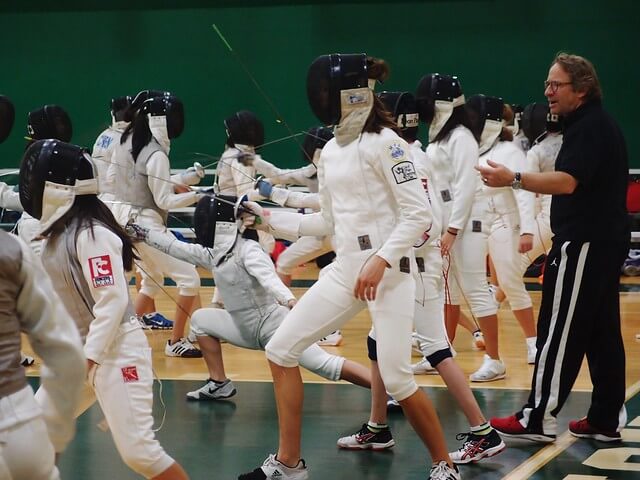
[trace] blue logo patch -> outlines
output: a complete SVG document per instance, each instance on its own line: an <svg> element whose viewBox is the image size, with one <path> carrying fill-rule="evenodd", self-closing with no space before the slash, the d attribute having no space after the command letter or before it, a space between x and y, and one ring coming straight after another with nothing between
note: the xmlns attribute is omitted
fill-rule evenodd
<svg viewBox="0 0 640 480"><path fill-rule="evenodd" d="M398 159L403 157L405 152L404 151L398 143L394 143L388 147L390 151L391 157L394 159Z"/></svg>
<svg viewBox="0 0 640 480"><path fill-rule="evenodd" d="M109 148L110 144L113 142L113 138L109 136L106 135L102 135L97 142L99 147L105 149Z"/></svg>

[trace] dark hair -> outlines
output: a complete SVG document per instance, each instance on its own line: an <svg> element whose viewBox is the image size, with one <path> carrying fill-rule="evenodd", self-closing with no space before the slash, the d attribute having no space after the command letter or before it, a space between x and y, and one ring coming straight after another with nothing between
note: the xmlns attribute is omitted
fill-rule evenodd
<svg viewBox="0 0 640 480"><path fill-rule="evenodd" d="M136 254L135 248L131 239L121 226L116 221L110 209L94 195L80 195L75 198L73 206L59 219L45 231L42 235L49 238L54 239L60 235L70 226L74 224L82 225L87 224L91 232L91 236L95 239L94 227L101 224L119 237L123 244L122 253L123 266L126 272L132 270L134 260L139 258Z"/></svg>
<svg viewBox="0 0 640 480"><path fill-rule="evenodd" d="M400 131L392 115L386 109L383 103L377 95L373 95L373 107L369 116L363 128L363 132L378 133L384 128L388 128L392 130L400 136ZM373 57L367 57L367 62L368 78L377 81L384 82L388 78L390 71L387 61Z"/></svg>
<svg viewBox="0 0 640 480"><path fill-rule="evenodd" d="M148 145L152 138L152 134L148 123L148 119L145 114L139 113L126 128L119 143L124 144L129 136L132 135L132 148L131 153L135 163L140 152L146 145Z"/></svg>
<svg viewBox="0 0 640 480"><path fill-rule="evenodd" d="M450 117L436 136L433 141L434 142L440 141L446 138L453 129L460 125L462 125L470 130L477 142L479 142L480 134L474 130L468 111L465 107L465 105L459 105L454 108Z"/></svg>
<svg viewBox="0 0 640 480"><path fill-rule="evenodd" d="M592 63L584 57L563 52L559 52L553 60L552 65L557 64L561 66L564 71L568 74L571 79L573 89L579 92L586 91L585 100L602 99L602 92L599 80L595 69Z"/></svg>
<svg viewBox="0 0 640 480"><path fill-rule="evenodd" d="M504 103L502 114L503 122L507 124L512 124L515 117L514 113L510 105ZM500 141L513 141L513 134L511 130L507 127L503 126L499 136Z"/></svg>

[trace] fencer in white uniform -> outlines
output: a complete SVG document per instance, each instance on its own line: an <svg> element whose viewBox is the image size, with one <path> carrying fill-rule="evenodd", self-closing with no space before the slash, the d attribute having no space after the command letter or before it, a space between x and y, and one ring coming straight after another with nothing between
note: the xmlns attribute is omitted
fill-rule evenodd
<svg viewBox="0 0 640 480"><path fill-rule="evenodd" d="M227 398L235 394L235 387L225 374L219 340L224 340L233 345L243 348L263 350L270 339L296 301L295 297L276 275L273 263L257 242L256 230L246 230L244 234L239 234L235 208L236 197L219 196L200 199L194 215L195 231L200 244L188 244L177 240L173 236L152 231L133 225L137 237L153 247L175 257L213 271L216 282L226 300L226 309L208 308L198 309L192 316L191 331L197 337L211 376L203 387L187 394L187 399L200 400ZM329 354L316 345L311 345L302 355L300 361L302 366L323 377L333 381L342 379L368 387L370 383L369 374L366 368L342 357Z"/></svg>
<svg viewBox="0 0 640 480"><path fill-rule="evenodd" d="M423 77L418 84L416 95L421 120L429 125L429 142L426 153L433 175L432 181L433 195L438 195L441 201L443 233L441 240L442 255L446 258L444 263L446 318L449 339L453 340L460 315L460 305L464 298L482 328L483 335L493 337L486 341L487 350L484 363L479 370L469 377L474 381L490 381L504 378L506 370L499 356L497 345L497 304L490 294L486 278L486 257L488 250L489 223L486 203L478 196L481 192L480 178L475 169L478 163L479 152L475 134L471 130L472 125L465 109L465 100L459 80L449 75L430 74Z"/></svg>
<svg viewBox="0 0 640 480"><path fill-rule="evenodd" d="M400 403L413 427L428 446L434 462L429 478L460 478L449 457L437 414L425 394L416 385L409 364L413 313L404 308L415 300L415 283L410 271L417 268L412 245L430 226L431 216L427 201L418 181L408 144L395 133L382 104L373 94L371 79L385 78L388 71L385 63L365 56L335 54L318 57L310 67L307 78L307 90L312 110L325 125L335 124L335 137L326 144L321 153L318 170L321 211L310 215L280 212L265 216L256 203L248 207L261 217L259 226L285 232L290 236L336 234L336 260L294 307L266 346L266 352L272 372L279 416L280 442L277 455L270 455L261 467L238 478L242 480L285 478L298 480L308 478L307 468L300 456L300 436L303 387L298 368L300 356L313 342L338 328L364 308L368 309L376 330L377 342L376 352L382 378L388 390Z"/></svg>
<svg viewBox="0 0 640 480"><path fill-rule="evenodd" d="M498 434L489 425L472 393L461 369L454 360L447 336L444 319L444 302L442 284L442 258L439 245L441 233L439 201L428 192L432 174L426 155L417 139L419 120L415 98L410 92L381 92L379 96L396 121L402 137L409 143L417 174L434 214L430 229L423 234L414 245L417 267L413 273L416 285L414 320L416 332L414 336L429 368L441 375L450 392L459 404L470 424L470 432L463 436L464 442L457 451L449 454L454 463L468 463L494 456L503 451L506 447ZM387 425L386 392L378 371L376 352L375 330L373 328L367 340L372 369L372 407L369 421L356 433L338 440L338 447L349 449L369 449L380 450L391 447L395 444Z"/></svg>
<svg viewBox="0 0 640 480"><path fill-rule="evenodd" d="M515 185L502 188L490 188L483 185L479 196L487 204L489 215L489 251L500 287L505 293L511 308L525 335L528 363L534 363L536 350L536 330L531 298L526 289L522 279L521 262L522 255L531 250L533 242L535 194L520 189ZM467 105L475 118L485 120L482 127L479 165L486 166L488 161L509 165L516 171L524 171L526 162L526 157L522 150L514 143L511 131L504 125L503 118L507 108L501 98L477 95L468 100Z"/></svg>
<svg viewBox="0 0 640 480"><path fill-rule="evenodd" d="M135 256L131 240L115 220L110 210L97 198L98 186L95 168L89 155L80 147L53 140L41 140L29 146L21 168L21 199L26 211L40 220L46 242L43 254L43 264L63 304L74 320L84 344L84 352L90 369L80 405L74 413L79 415L97 400L104 414L118 451L126 464L137 473L147 478L162 480L188 478L185 472L162 448L154 435L152 410L153 398L153 373L150 347L132 308L125 270L131 269ZM35 396L47 415L55 418L60 414L48 391L42 388Z"/></svg>
<svg viewBox="0 0 640 480"><path fill-rule="evenodd" d="M56 480L60 478L55 463L55 454L61 454L74 436L75 428L74 413L79 400L86 369L80 338L72 320L32 251L21 239L0 231L0 296L4 307L0 315L0 477L4 480ZM34 350L43 360L41 371L41 390L46 392L57 415L44 415L25 376L20 360L21 332L26 334Z"/></svg>
<svg viewBox="0 0 640 480"><path fill-rule="evenodd" d="M114 178L116 200L111 210L122 227L132 220L150 229L167 233L168 210L191 205L197 202L199 193L192 191L178 194L174 193L174 185L170 179L169 153L171 141L181 135L184 124L184 116L182 104L178 98L171 95L152 96L146 91L138 94L132 104L132 110L139 109L114 152L108 174ZM141 258L140 265L142 277L141 288L135 303L136 313L140 315L154 311L154 298L161 292L165 273L176 282L179 294L171 337L165 346L165 355L180 357L200 357L201 353L184 336L185 325L200 287L200 279L194 266L176 259L142 244L138 250Z"/></svg>

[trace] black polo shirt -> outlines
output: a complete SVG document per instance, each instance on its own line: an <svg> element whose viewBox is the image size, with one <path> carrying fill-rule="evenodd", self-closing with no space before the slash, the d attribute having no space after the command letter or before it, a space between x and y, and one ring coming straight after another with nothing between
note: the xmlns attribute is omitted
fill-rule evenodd
<svg viewBox="0 0 640 480"><path fill-rule="evenodd" d="M626 144L620 128L610 115L604 110L599 100L592 100L582 105L566 117L564 122L563 143L556 160L555 170L565 172L577 179L578 185L573 194L561 195L553 195L551 206L551 227L554 234L554 241L585 241L628 242L630 233L628 216L626 208L626 194L628 179L628 162Z"/></svg>

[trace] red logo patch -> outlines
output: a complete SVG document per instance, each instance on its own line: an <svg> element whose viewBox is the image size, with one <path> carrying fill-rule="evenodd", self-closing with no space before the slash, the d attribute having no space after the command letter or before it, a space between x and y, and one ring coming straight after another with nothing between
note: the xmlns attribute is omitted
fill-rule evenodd
<svg viewBox="0 0 640 480"><path fill-rule="evenodd" d="M109 255L100 256L89 258L89 263L93 287L96 288L114 285L114 280L111 262Z"/></svg>
<svg viewBox="0 0 640 480"><path fill-rule="evenodd" d="M136 366L128 366L121 369L124 383L127 383L139 381L139 379Z"/></svg>

